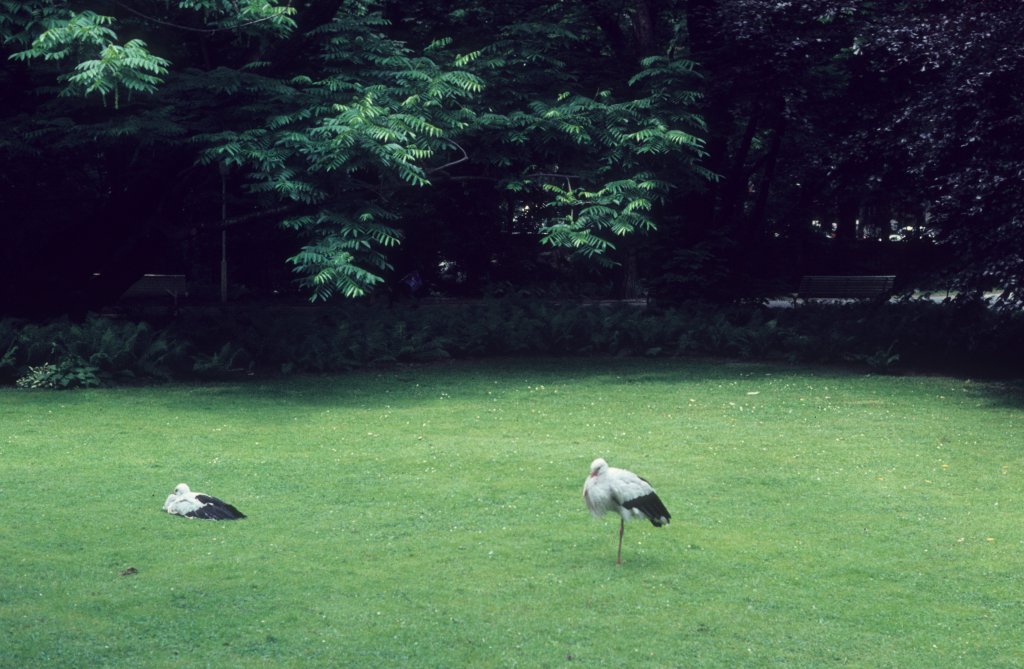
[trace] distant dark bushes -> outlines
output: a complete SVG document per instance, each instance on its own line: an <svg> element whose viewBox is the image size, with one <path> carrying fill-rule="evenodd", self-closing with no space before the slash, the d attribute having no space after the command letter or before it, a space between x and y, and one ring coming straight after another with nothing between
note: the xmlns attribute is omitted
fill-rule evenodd
<svg viewBox="0 0 1024 669"><path fill-rule="evenodd" d="M163 326L93 315L80 324L64 320L40 325L8 319L0 322L0 383L59 388L178 379L215 379L255 373L262 374L342 371L362 366L471 357L528 355L707 356L851 364L882 372L910 371L1013 376L1024 376L1024 314L992 311L981 304L940 304L913 302L879 305L804 305L794 309L771 310L758 305L719 306L696 303L668 308L648 308L619 304L575 304L508 299L382 307L355 303L334 307L265 307L187 310Z"/></svg>

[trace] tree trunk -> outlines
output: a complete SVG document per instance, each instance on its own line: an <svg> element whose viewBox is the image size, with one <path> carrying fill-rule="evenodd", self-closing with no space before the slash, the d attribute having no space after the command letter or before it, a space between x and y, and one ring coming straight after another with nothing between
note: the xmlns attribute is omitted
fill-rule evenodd
<svg viewBox="0 0 1024 669"><path fill-rule="evenodd" d="M835 237L841 240L848 241L856 239L857 235L857 217L859 209L859 203L857 198L850 196L846 196L839 203L837 221L837 226Z"/></svg>
<svg viewBox="0 0 1024 669"><path fill-rule="evenodd" d="M627 252L623 265L623 274L622 295L624 299L634 299L642 297L643 293L639 276L638 261L636 249L631 247Z"/></svg>
<svg viewBox="0 0 1024 669"><path fill-rule="evenodd" d="M634 0L634 7L633 26L636 43L638 47L637 52L640 57L646 56L651 54L654 41L654 15L652 11L651 4L646 0Z"/></svg>
<svg viewBox="0 0 1024 669"><path fill-rule="evenodd" d="M755 196L755 201L750 216L746 218L743 233L743 238L749 241L763 236L767 228L765 217L766 209L785 130L785 119L780 116L777 121L773 130L768 150Z"/></svg>

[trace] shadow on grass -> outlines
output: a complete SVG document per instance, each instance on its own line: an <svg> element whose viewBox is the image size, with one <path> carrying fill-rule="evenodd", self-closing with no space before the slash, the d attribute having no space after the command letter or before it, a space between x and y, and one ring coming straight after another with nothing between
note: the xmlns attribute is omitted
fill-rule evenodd
<svg viewBox="0 0 1024 669"><path fill-rule="evenodd" d="M999 408L1018 409L1024 409L1024 380L1016 381L987 382L974 384L971 391L978 397Z"/></svg>
<svg viewBox="0 0 1024 669"><path fill-rule="evenodd" d="M441 392L459 392L470 386L488 382L492 377L506 383L565 385L578 380L605 377L600 382L614 386L645 385L669 385L681 382L745 382L765 378L783 379L794 377L837 380L867 378L876 374L848 367L792 364L779 361L755 361L703 358L610 358L498 358L389 366L354 370L347 373L250 378L194 386L189 392L195 396L293 406L372 407L383 403L398 407L407 407L436 402ZM970 385L970 392L994 406L1017 409L1024 408L1024 381L970 381L966 378L948 377Z"/></svg>

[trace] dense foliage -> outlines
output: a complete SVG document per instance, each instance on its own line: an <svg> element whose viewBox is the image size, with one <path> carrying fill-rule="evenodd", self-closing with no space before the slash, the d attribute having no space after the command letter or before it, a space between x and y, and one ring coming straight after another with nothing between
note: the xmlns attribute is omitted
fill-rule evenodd
<svg viewBox="0 0 1024 669"><path fill-rule="evenodd" d="M300 9L263 3L182 2L117 4L110 15L34 3L6 3L1 27L11 52L4 82L24 106L11 115L2 143L9 153L48 173L62 192L72 188L72 179L94 211L62 224L105 241L116 235L132 254L149 237L187 238L203 231L268 220L295 232L304 245L290 259L315 297L362 295L390 264L384 252L401 241L403 223L424 209L422 188L436 181L486 180L493 205L479 215L514 220L533 209L521 231L586 256L603 256L620 236L654 227L650 211L667 186L649 155L673 170L674 179L701 172L692 93L679 85L691 77L692 62L661 55L634 62L611 81L595 70L584 80L562 60L567 44L584 44L595 31L576 11L553 12L538 4L529 24L502 25L493 43L470 49L440 34L414 50L387 34L391 25L372 4L358 0L312 3ZM110 273L105 265L123 263L123 253L108 259L88 258L80 269ZM42 192L13 175L5 195ZM48 167L70 153L80 156L80 165L61 171ZM60 97L44 92L56 82Z"/></svg>
<svg viewBox="0 0 1024 669"><path fill-rule="evenodd" d="M0 3L0 95L5 101L0 129L0 202L9 220L0 233L2 298L24 313L78 313L110 302L143 271L182 272L198 290L218 285L222 258L230 259L230 285L264 293L291 289L287 262L313 298L402 289L402 278L443 291L479 294L496 285L564 281L605 285L604 293L731 298L750 293L752 284L786 285L809 267L809 259L828 256L834 273L856 272L866 239L906 283L956 280L968 292L998 286L1019 299L1024 253L1021 247L1020 91L1024 70L1018 45L1024 11L1014 2L918 2L718 0L450 3L317 0L296 5L263 0L201 0L59 3L11 0ZM945 244L946 254L882 252L890 236L927 247ZM616 274L585 274L593 266L618 266Z"/></svg>
<svg viewBox="0 0 1024 669"><path fill-rule="evenodd" d="M980 304L940 305L925 301L876 305L808 305L793 309L771 310L755 305L716 306L694 303L668 308L644 308L596 303L587 305L530 299L501 299L380 309L356 303L334 308L232 309L193 309L162 325L93 316L81 323L62 320L39 326L9 319L0 322L0 381L28 387L80 387L101 384L341 371L365 366L491 356L713 356L851 365L878 372L947 372L1008 376L1024 374L1024 361L1016 344L1024 334L1024 318L1017 314L995 312Z"/></svg>
<svg viewBox="0 0 1024 669"><path fill-rule="evenodd" d="M1024 5L1008 0L979 3L962 0L953 2L900 2L888 21L872 20L868 25L858 50L888 77L911 83L902 90L892 90L894 107L877 129L879 139L910 173L918 201L924 200L932 230L956 249L963 269L959 281L967 288L999 286L1020 301L1024 276L1024 193L1019 186L1024 173L1022 94L1024 81L1024 54L1019 47L1024 34Z"/></svg>
<svg viewBox="0 0 1024 669"><path fill-rule="evenodd" d="M777 251L762 240L788 239L792 248L811 249L804 240L828 234L839 248L867 239L896 239L942 245L948 256L930 261L932 277L913 276L916 270L906 260L890 268L912 280L950 282L973 291L1001 286L1013 300L1022 275L1019 218L1021 191L1010 185L1020 178L1019 107L1023 68L1019 49L1021 5L1010 2L863 2L847 0L818 0L800 3L753 0L697 0L688 4L691 56L707 75L706 101L701 110L709 124L709 167L724 177L695 201L711 231L728 230L741 247L737 265L755 265ZM834 273L857 273L849 263L839 262ZM800 263L801 255L790 253L787 261Z"/></svg>

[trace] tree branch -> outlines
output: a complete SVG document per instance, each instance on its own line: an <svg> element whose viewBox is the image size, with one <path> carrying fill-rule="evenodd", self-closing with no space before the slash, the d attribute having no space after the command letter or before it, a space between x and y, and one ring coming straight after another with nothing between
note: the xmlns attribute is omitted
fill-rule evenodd
<svg viewBox="0 0 1024 669"><path fill-rule="evenodd" d="M153 23L175 29L206 34L212 34L224 31L235 30L266 21L285 15L284 10L271 15L247 21L233 26L214 28L197 28L167 21L148 15L133 8L117 0L112 0L114 4L128 12Z"/></svg>
<svg viewBox="0 0 1024 669"><path fill-rule="evenodd" d="M424 170L426 174L432 174L434 173L469 160L468 154L463 147L454 141L448 140L452 145L459 149L462 153L462 157L455 160L433 168L426 169Z"/></svg>

